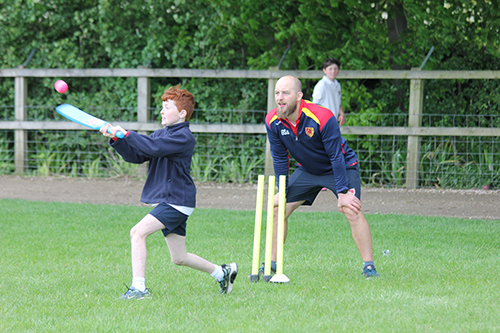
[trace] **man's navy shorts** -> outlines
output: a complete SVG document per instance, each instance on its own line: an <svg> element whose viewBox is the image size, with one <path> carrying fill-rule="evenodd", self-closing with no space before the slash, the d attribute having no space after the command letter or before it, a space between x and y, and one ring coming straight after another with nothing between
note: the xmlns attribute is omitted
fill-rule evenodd
<svg viewBox="0 0 500 333"><path fill-rule="evenodd" d="M186 223L189 216L180 212L166 203L160 203L148 214L150 214L160 221L165 227L165 229L161 229L165 238L168 234L173 233L177 234L181 236L186 236Z"/></svg>
<svg viewBox="0 0 500 333"><path fill-rule="evenodd" d="M287 195L287 202L295 202L305 200L304 205L312 205L315 199L322 188L328 188L337 196L335 177L334 177L333 173L334 172L320 175L316 175L309 173L302 167L297 167L289 179L289 183ZM354 188L356 191L355 195L359 200L361 196L361 185L360 181L359 168L358 164L347 167L346 168L349 189Z"/></svg>

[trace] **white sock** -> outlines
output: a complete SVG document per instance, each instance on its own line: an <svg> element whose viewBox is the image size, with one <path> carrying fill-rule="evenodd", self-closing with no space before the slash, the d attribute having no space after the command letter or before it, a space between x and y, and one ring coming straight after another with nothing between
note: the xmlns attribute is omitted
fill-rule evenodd
<svg viewBox="0 0 500 333"><path fill-rule="evenodd" d="M217 281L221 281L223 279L224 275L224 273L221 266L216 266L214 271L210 275L214 277Z"/></svg>
<svg viewBox="0 0 500 333"><path fill-rule="evenodd" d="M146 289L145 284L145 278L143 278L133 277L132 284L131 288L132 287L133 287L141 291L143 291Z"/></svg>

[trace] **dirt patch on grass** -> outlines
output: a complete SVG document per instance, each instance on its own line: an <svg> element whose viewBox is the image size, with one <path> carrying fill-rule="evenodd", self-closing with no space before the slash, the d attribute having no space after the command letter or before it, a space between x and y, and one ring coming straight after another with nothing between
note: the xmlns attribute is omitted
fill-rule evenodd
<svg viewBox="0 0 500 333"><path fill-rule="evenodd" d="M408 190L365 187L362 191L362 202L364 214L386 214L391 213L413 215L440 216L456 217L468 219L500 219L500 190L449 190L427 189ZM108 204L141 205L140 197L144 181L124 178L108 179L93 179L54 177L28 177L7 175L0 177L0 198L14 198L35 201L51 201ZM256 184L237 184L197 183L197 208L213 208L233 210L255 210ZM338 211L336 199L331 191L322 191L312 207L300 207L298 211Z"/></svg>

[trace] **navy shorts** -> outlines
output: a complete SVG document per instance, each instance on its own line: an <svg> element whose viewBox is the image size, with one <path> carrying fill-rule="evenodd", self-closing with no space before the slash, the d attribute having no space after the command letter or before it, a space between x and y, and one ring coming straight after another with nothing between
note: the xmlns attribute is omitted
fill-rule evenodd
<svg viewBox="0 0 500 333"><path fill-rule="evenodd" d="M287 202L306 201L302 204L311 206L315 199L322 188L328 188L337 196L336 184L333 172L325 174L317 175L309 173L302 167L297 167L289 179L289 185L287 195ZM355 195L359 200L361 197L361 186L358 163L346 168L349 189L354 188L356 191Z"/></svg>
<svg viewBox="0 0 500 333"><path fill-rule="evenodd" d="M165 229L161 229L165 238L168 234L173 233L177 234L181 236L186 236L186 223L189 216L180 212L166 203L160 203L148 214L150 214L160 221L165 227Z"/></svg>

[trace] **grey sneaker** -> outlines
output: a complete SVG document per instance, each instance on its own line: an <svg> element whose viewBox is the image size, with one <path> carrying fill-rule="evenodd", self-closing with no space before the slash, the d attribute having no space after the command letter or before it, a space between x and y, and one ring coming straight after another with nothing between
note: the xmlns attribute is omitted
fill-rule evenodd
<svg viewBox="0 0 500 333"><path fill-rule="evenodd" d="M366 278L375 278L379 277L379 275L376 270L374 266L369 265L363 270L362 275Z"/></svg>
<svg viewBox="0 0 500 333"><path fill-rule="evenodd" d="M147 288L143 291L141 291L132 286L133 287L128 288L127 292L120 296L119 299L126 300L134 299L139 300L141 300L145 298L150 298L151 294Z"/></svg>
<svg viewBox="0 0 500 333"><path fill-rule="evenodd" d="M221 266L224 273L224 277L220 282L219 280L220 288L220 293L224 293L228 294L231 293L234 281L236 278L238 272L236 263L232 263L228 265L224 264Z"/></svg>

